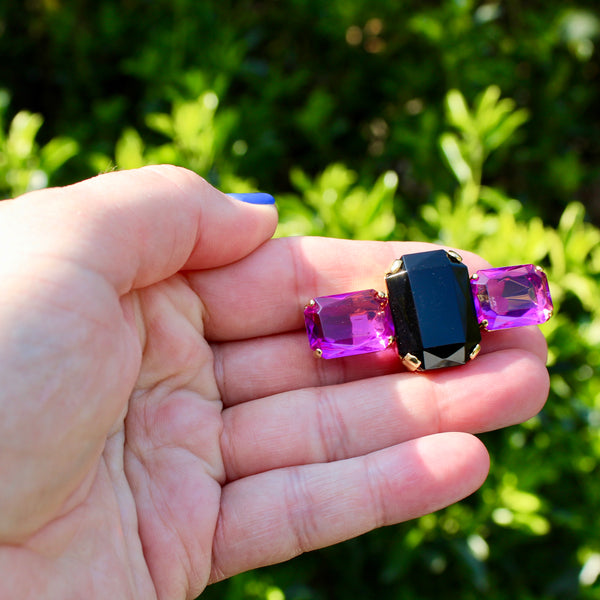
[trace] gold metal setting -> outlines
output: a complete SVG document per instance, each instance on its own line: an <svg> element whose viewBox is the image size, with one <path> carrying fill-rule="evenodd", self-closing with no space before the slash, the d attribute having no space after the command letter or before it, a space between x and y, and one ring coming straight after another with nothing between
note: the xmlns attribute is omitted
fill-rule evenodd
<svg viewBox="0 0 600 600"><path fill-rule="evenodd" d="M405 367L410 371L417 371L420 367L422 363L419 359L412 354L408 353L402 358L402 362Z"/></svg>
<svg viewBox="0 0 600 600"><path fill-rule="evenodd" d="M472 360L475 359L479 354L481 350L481 345L479 344L477 344L471 353L469 357L471 361Z"/></svg>
<svg viewBox="0 0 600 600"><path fill-rule="evenodd" d="M449 258L453 261L458 263L462 263L464 261L463 260L462 256L455 251L453 250L446 250L446 253Z"/></svg>
<svg viewBox="0 0 600 600"><path fill-rule="evenodd" d="M397 259L393 261L393 262L388 273L385 275L391 275L395 274L399 272L403 269L403 260L401 259Z"/></svg>
<svg viewBox="0 0 600 600"><path fill-rule="evenodd" d="M380 291L378 292L377 293L377 297L382 300L383 300L387 299L387 295L385 292Z"/></svg>
<svg viewBox="0 0 600 600"><path fill-rule="evenodd" d="M476 281L480 278L479 277L478 273L474 273L471 277L470 279L474 281Z"/></svg>
<svg viewBox="0 0 600 600"><path fill-rule="evenodd" d="M320 349L316 349L313 354L317 358L322 358L323 354L322 350Z"/></svg>
<svg viewBox="0 0 600 600"><path fill-rule="evenodd" d="M487 331L487 328L489 324L488 320L484 319L479 324L481 330Z"/></svg>

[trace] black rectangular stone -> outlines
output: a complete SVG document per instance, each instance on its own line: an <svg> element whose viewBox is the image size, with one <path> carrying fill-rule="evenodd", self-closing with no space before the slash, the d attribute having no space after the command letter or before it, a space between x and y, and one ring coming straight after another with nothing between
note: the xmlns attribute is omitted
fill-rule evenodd
<svg viewBox="0 0 600 600"><path fill-rule="evenodd" d="M412 355L421 363L420 368L424 370L465 364L481 339L481 335L470 290L468 268L442 250L403 255L403 267L399 272L386 275L390 309L394 324L398 351L401 357Z"/></svg>

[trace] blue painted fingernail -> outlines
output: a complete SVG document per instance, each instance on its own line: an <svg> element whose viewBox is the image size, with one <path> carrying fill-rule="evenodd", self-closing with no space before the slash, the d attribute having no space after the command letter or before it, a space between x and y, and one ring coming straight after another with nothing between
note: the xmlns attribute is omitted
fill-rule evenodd
<svg viewBox="0 0 600 600"><path fill-rule="evenodd" d="M270 205L275 204L275 198L269 194L265 193L258 192L256 193L230 193L226 195L246 203L261 205Z"/></svg>

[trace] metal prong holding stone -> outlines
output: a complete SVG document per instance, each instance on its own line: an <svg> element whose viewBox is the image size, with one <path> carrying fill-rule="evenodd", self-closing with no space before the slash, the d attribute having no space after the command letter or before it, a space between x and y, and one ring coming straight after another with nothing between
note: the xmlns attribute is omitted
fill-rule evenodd
<svg viewBox="0 0 600 600"><path fill-rule="evenodd" d="M475 359L479 354L481 350L481 345L479 344L477 344L471 353L469 357L471 361L472 360Z"/></svg>
<svg viewBox="0 0 600 600"><path fill-rule="evenodd" d="M478 273L475 273L470 277L471 281L476 281L480 278L479 277Z"/></svg>
<svg viewBox="0 0 600 600"><path fill-rule="evenodd" d="M387 299L387 295L386 293L382 291L378 291L377 294L378 298L382 300L383 300Z"/></svg>
<svg viewBox="0 0 600 600"><path fill-rule="evenodd" d="M402 359L402 363L407 369L411 371L415 371L419 369L422 363L419 359L412 354L408 353Z"/></svg>
<svg viewBox="0 0 600 600"><path fill-rule="evenodd" d="M392 264L389 271L386 275L392 275L400 272L403 268L403 260L401 259L396 259Z"/></svg>
<svg viewBox="0 0 600 600"><path fill-rule="evenodd" d="M314 298L307 303L307 304L305 308L315 306L316 304L316 302Z"/></svg>
<svg viewBox="0 0 600 600"><path fill-rule="evenodd" d="M462 256L455 251L453 250L447 250L446 253L450 259L454 261L454 262L461 263L463 262Z"/></svg>
<svg viewBox="0 0 600 600"><path fill-rule="evenodd" d="M323 351L320 349L316 349L313 354L317 358L322 358L323 354Z"/></svg>
<svg viewBox="0 0 600 600"><path fill-rule="evenodd" d="M487 331L487 330L489 323L488 321L484 319L479 324L481 330Z"/></svg>

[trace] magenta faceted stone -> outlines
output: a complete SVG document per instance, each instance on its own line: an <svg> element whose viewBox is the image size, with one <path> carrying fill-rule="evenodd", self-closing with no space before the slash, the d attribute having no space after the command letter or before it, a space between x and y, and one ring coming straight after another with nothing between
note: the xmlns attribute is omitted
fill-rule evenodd
<svg viewBox="0 0 600 600"><path fill-rule="evenodd" d="M543 323L549 319L552 314L553 306L545 273L539 268L529 264L525 265L480 270L471 278L471 283L477 316L480 323L486 322L485 327L488 331Z"/></svg>
<svg viewBox="0 0 600 600"><path fill-rule="evenodd" d="M355 292L314 298L305 310L305 322L311 349L318 352L325 359L382 351L392 342L394 333L387 298L379 296L377 290L364 290Z"/></svg>

